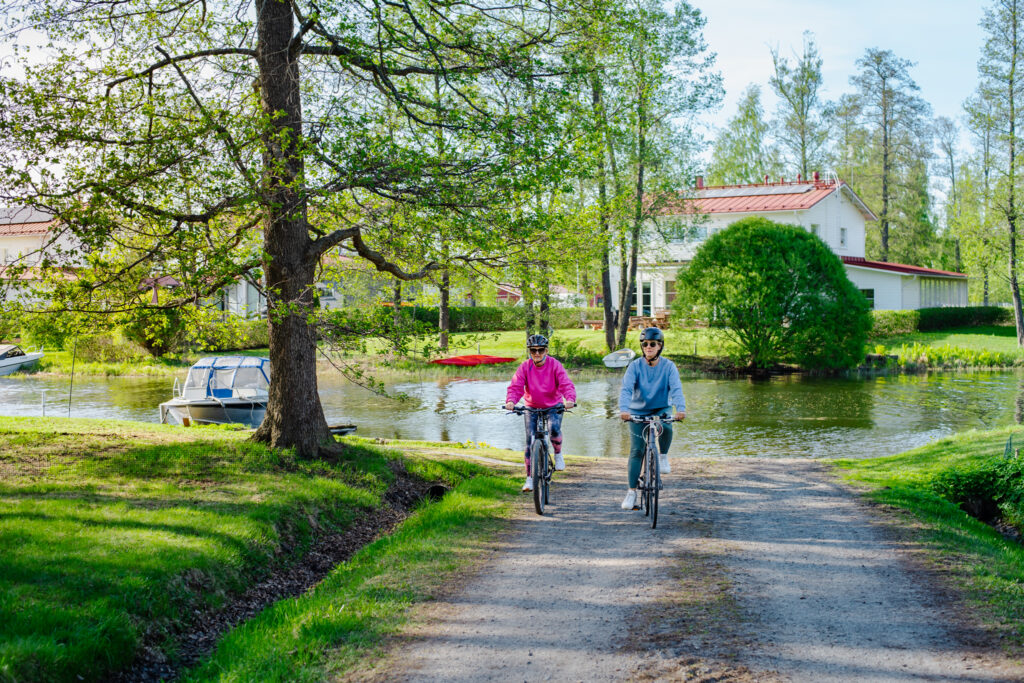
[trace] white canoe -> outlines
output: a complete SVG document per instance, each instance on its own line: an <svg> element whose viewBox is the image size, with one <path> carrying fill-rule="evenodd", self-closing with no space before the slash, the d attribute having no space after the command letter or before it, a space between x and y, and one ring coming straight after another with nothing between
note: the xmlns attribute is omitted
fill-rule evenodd
<svg viewBox="0 0 1024 683"><path fill-rule="evenodd" d="M624 368L636 357L636 353L631 349L625 348L613 352L602 358L605 365L610 368Z"/></svg>

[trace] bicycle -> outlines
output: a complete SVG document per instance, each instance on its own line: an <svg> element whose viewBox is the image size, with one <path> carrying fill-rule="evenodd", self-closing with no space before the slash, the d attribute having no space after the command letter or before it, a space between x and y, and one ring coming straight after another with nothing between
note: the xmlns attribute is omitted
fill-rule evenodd
<svg viewBox="0 0 1024 683"><path fill-rule="evenodd" d="M552 458L553 449L550 443L548 417L552 412L559 414L566 412L565 406L560 404L549 408L534 408L526 406L516 406L509 412L519 415L527 413L536 413L538 417L530 445L530 474L532 481L535 509L538 515L543 515L545 506L549 503L549 491L551 479L555 470Z"/></svg>
<svg viewBox="0 0 1024 683"><path fill-rule="evenodd" d="M657 524L659 493L663 487L661 479L660 464L660 454L658 450L658 437L662 434L662 424L678 421L672 418L655 415L648 416L630 416L630 421L636 423L645 425L644 430L645 449L640 477L638 484L638 495L640 506L644 511L646 516L651 516L652 530Z"/></svg>

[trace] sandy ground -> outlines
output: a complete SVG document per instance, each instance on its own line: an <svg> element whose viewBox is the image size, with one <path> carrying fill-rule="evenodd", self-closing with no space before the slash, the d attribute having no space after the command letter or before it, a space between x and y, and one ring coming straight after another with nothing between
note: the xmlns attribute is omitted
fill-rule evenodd
<svg viewBox="0 0 1024 683"><path fill-rule="evenodd" d="M511 532L473 576L442 599L419 608L407 630L392 641L387 657L352 677L362 680L447 681L610 681L633 680L748 681L1024 681L1024 667L1001 656L982 633L964 626L958 603L942 591L870 509L828 479L814 461L769 459L706 461L673 459L673 473L667 476L657 530L639 513L619 509L624 490L624 460L605 460L560 475L552 489L553 501L544 517L536 516L524 494L522 513Z"/></svg>

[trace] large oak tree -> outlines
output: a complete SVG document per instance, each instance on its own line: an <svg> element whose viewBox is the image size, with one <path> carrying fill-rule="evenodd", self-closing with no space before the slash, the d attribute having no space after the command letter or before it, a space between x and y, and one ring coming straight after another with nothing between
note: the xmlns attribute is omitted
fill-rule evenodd
<svg viewBox="0 0 1024 683"><path fill-rule="evenodd" d="M268 300L272 381L267 416L254 438L311 456L330 438L317 393L314 276L323 254L341 249L402 280L421 276L443 265L487 257L518 238L509 204L526 189L553 178L565 159L558 148L557 90L548 89L547 49L561 39L560 9L546 0L464 3L441 0L238 0L25 0L4 3L5 43L18 49L0 84L0 193L6 201L34 205L57 214L75 249L63 254L51 250L50 266L64 256L79 269L75 283L51 283L77 310L109 312L138 302L99 294L114 281L128 282L127 294L144 278L172 273L182 284L170 305L196 301L256 268ZM437 231L427 231L414 251L418 260L401 259L390 241L397 215L413 216L408 226L425 225L437 214L459 230L454 239L439 241ZM411 227L401 237L415 243L419 236ZM519 106L528 90L534 101L528 109Z"/></svg>

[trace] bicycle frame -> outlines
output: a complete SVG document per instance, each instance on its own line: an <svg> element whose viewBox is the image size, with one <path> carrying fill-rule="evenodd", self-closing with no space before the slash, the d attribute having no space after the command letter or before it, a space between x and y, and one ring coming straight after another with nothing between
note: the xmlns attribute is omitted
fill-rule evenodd
<svg viewBox="0 0 1024 683"><path fill-rule="evenodd" d="M543 515L545 506L549 501L549 493L550 483L554 472L553 449L550 439L550 432L549 415L553 412L560 414L566 412L563 405L559 405L548 408L533 408L526 406L517 406L512 409L511 413L522 415L533 412L537 417L531 440L528 445L530 460L530 471L529 475L533 480L533 491L536 513Z"/></svg>
<svg viewBox="0 0 1024 683"><path fill-rule="evenodd" d="M650 516L652 520L652 528L656 528L658 512L658 502L662 486L659 461L661 453L658 441L664 429L663 424L674 422L675 418L664 418L658 415L649 416L631 416L629 421L644 425L643 432L645 446L640 481L638 488L641 508L645 510L645 516Z"/></svg>

